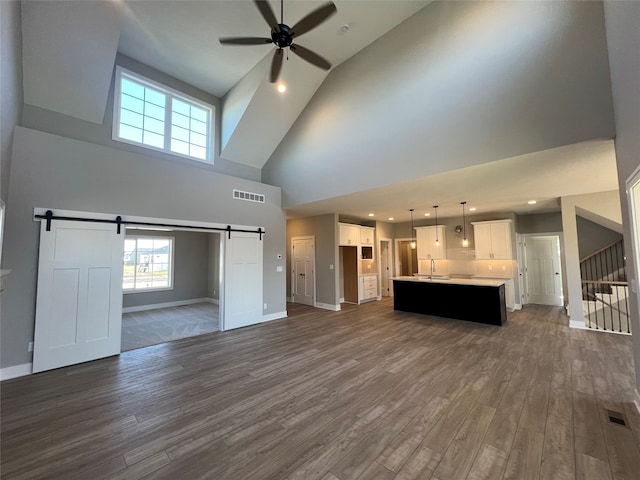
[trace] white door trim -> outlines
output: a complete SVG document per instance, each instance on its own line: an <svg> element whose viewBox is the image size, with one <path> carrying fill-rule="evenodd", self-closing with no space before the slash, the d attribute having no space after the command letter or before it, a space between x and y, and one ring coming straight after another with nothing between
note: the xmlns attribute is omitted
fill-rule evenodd
<svg viewBox="0 0 640 480"><path fill-rule="evenodd" d="M625 192L627 197L629 222L631 235L631 240L632 268L631 272L633 272L629 279L629 289L635 295L637 302L637 309L636 314L640 316L640 293L638 290L638 281L640 277L640 234L637 232L640 227L640 209L636 210L634 204L631 190L637 185L640 189L640 165L629 177L625 183ZM632 330L638 327L639 321L632 325ZM636 389L636 393L640 400L640 395Z"/></svg>
<svg viewBox="0 0 640 480"><path fill-rule="evenodd" d="M389 296L393 296L393 282L391 279L394 275L394 269L393 240L389 238L380 238L378 244L378 259L381 259L378 262L378 272L380 280L380 297L384 296L382 288L384 277L383 266L381 261L382 257L382 243L386 242L388 246L387 262L389 266L389 278L388 282L389 286Z"/></svg>

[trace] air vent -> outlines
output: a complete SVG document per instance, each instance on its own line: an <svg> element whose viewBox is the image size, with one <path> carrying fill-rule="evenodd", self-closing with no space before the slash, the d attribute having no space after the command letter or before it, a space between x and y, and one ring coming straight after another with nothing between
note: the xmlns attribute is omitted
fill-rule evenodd
<svg viewBox="0 0 640 480"><path fill-rule="evenodd" d="M265 203L265 196L262 194L247 192L233 189L233 198L236 199L243 200L260 203Z"/></svg>
<svg viewBox="0 0 640 480"><path fill-rule="evenodd" d="M606 410L608 416L609 422L615 424L623 426L628 428L626 420L623 413L610 410Z"/></svg>

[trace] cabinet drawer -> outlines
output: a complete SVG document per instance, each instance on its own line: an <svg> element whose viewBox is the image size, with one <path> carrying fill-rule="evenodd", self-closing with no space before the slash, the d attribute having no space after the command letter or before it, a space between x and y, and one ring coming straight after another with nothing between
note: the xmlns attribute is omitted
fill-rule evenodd
<svg viewBox="0 0 640 480"><path fill-rule="evenodd" d="M371 288L365 288L363 294L363 298L368 299L377 297L377 288L375 287Z"/></svg>

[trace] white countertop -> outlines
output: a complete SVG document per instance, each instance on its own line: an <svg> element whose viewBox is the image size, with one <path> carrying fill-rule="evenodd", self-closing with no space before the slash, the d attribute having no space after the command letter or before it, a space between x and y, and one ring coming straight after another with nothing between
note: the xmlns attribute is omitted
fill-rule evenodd
<svg viewBox="0 0 640 480"><path fill-rule="evenodd" d="M427 283L441 283L461 285L493 286L497 287L504 284L505 280L491 279L482 279L478 278L474 279L460 279L462 278L444 279L438 278L430 279L422 277L404 276L394 277L391 280L397 280Z"/></svg>

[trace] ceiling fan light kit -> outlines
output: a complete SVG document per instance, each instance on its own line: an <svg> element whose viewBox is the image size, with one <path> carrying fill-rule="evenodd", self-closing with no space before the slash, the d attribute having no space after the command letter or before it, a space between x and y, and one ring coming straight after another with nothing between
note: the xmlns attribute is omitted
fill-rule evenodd
<svg viewBox="0 0 640 480"><path fill-rule="evenodd" d="M268 0L253 0L259 11L271 29L270 38L262 37L228 37L218 39L222 45L241 45L245 46L252 45L274 44L277 48L274 53L270 71L270 83L276 83L282 68L283 58L282 50L286 48L306 61L324 70L329 70L332 64L316 53L298 44L294 44L294 39L308 32L322 23L338 11L333 2L327 2L304 17L292 27L284 23L284 15L283 0L281 0L281 23L278 22Z"/></svg>

